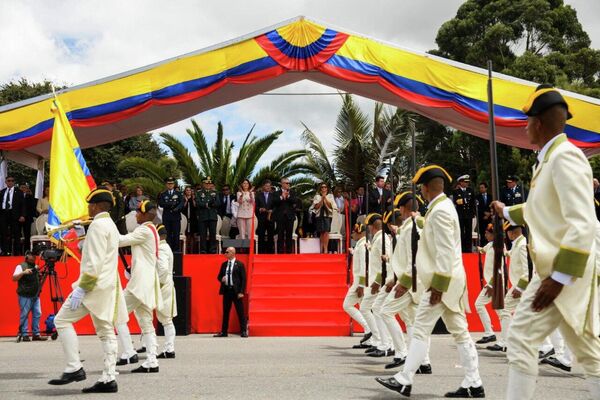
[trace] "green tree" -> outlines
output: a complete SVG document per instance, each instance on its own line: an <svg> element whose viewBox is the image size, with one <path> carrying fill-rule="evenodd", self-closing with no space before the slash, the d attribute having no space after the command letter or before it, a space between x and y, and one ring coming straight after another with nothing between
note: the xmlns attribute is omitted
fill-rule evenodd
<svg viewBox="0 0 600 400"><path fill-rule="evenodd" d="M122 183L126 185L131 189L138 185L142 186L146 195L152 198L157 198L158 194L164 189L164 182L166 178L171 177L179 178L179 171L176 160L166 156L154 161L139 156L135 157L124 158L117 166L119 173L129 178L123 179Z"/></svg>

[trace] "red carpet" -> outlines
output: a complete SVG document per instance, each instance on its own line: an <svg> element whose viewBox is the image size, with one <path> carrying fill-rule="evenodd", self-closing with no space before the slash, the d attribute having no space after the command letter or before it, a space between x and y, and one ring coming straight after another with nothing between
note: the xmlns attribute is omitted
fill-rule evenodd
<svg viewBox="0 0 600 400"><path fill-rule="evenodd" d="M343 298L347 290L346 279L346 255L316 255L256 255L254 261L254 268L250 291L249 331L251 336L338 336L350 334L349 317L342 309Z"/></svg>

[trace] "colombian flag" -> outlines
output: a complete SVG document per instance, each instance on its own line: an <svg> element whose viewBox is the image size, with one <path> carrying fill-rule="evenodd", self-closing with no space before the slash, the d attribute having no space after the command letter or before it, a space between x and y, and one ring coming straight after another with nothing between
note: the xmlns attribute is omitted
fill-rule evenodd
<svg viewBox="0 0 600 400"><path fill-rule="evenodd" d="M51 109L54 115L54 123L52 137L50 157L50 179L48 225L55 227L76 220L88 219L88 215L86 197L91 190L95 189L96 185L87 166L78 143L68 119L58 99L55 98ZM69 231L54 235L52 239L57 241L61 239L72 239L74 232ZM68 252L77 258L76 241L68 241L66 247Z"/></svg>

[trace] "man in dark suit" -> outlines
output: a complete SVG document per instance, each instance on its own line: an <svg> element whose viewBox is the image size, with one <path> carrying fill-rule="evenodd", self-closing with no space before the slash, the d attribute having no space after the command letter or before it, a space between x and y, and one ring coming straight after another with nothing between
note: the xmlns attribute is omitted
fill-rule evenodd
<svg viewBox="0 0 600 400"><path fill-rule="evenodd" d="M518 178L513 175L509 175L506 180L506 186L501 189L500 198L501 202L508 206L519 204L526 202L527 196L527 192L522 186L518 184Z"/></svg>
<svg viewBox="0 0 600 400"><path fill-rule="evenodd" d="M225 184L221 190L221 194L219 197L219 204L218 213L222 220L223 226L229 226L229 237L233 239L239 232L236 227L231 226L231 222L233 217L232 204L236 199L236 195L233 193L231 193L231 189L229 185Z"/></svg>
<svg viewBox="0 0 600 400"><path fill-rule="evenodd" d="M257 232L259 244L258 245L258 249L260 253L274 253L274 226L272 217L274 201L274 194L271 190L271 180L265 180L262 187L262 191L256 194L255 199L258 222Z"/></svg>
<svg viewBox="0 0 600 400"><path fill-rule="evenodd" d="M0 244L3 255L19 255L20 225L25 222L25 203L23 194L19 188L15 186L15 181L14 177L8 176L6 179L6 188L0 190Z"/></svg>
<svg viewBox="0 0 600 400"><path fill-rule="evenodd" d="M278 234L277 247L278 253L286 253L291 254L293 251L293 242L292 238L293 234L293 227L296 216L296 198L295 194L290 188L290 182L288 178L281 178L281 189L274 193L274 207L275 219L277 226L277 236Z"/></svg>
<svg viewBox="0 0 600 400"><path fill-rule="evenodd" d="M378 213L382 215L387 211L392 210L392 194L390 190L385 189L385 179L381 176L377 176L375 180L376 187L370 191L369 195L368 204L368 213Z"/></svg>
<svg viewBox="0 0 600 400"><path fill-rule="evenodd" d="M232 303L234 304L239 321L241 337L248 337L246 321L244 310L243 298L245 294L246 284L246 274L244 264L235 258L235 248L229 246L225 252L227 261L222 264L218 277L219 282L221 283L220 287L219 294L223 296L223 315L221 332L213 336L216 337L228 337L228 331L229 319Z"/></svg>
<svg viewBox="0 0 600 400"><path fill-rule="evenodd" d="M479 192L475 199L477 211L478 231L479 233L480 243L477 245L483 247L487 242L485 235L486 228L491 221L491 213L490 206L492 199L488 192L488 186L486 182L481 182L479 185Z"/></svg>
<svg viewBox="0 0 600 400"><path fill-rule="evenodd" d="M461 241L463 253L472 253L472 237L473 219L475 211L475 199L473 191L469 186L470 179L469 175L464 175L458 178L458 187L453 192L453 200L458 214L461 232Z"/></svg>
<svg viewBox="0 0 600 400"><path fill-rule="evenodd" d="M165 180L166 190L159 194L158 202L159 206L163 208L162 215L162 222L166 229L167 233L167 241L173 252L178 252L180 248L181 220L181 212L184 205L184 201L182 193L175 188L175 180L173 177L169 177Z"/></svg>
<svg viewBox="0 0 600 400"><path fill-rule="evenodd" d="M37 212L36 208L37 202L30 188L27 184L21 184L20 189L23 194L23 199L25 204L24 208L25 212L25 221L20 224L22 229L23 235L23 251L30 249L31 227L35 217L37 216Z"/></svg>

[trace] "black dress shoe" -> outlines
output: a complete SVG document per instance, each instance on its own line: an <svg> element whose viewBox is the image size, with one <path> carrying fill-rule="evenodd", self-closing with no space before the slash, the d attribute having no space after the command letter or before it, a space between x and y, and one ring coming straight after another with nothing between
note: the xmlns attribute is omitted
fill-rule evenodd
<svg viewBox="0 0 600 400"><path fill-rule="evenodd" d="M158 373L159 371L159 367L145 367L142 365L141 365L137 368L132 370L131 373Z"/></svg>
<svg viewBox="0 0 600 400"><path fill-rule="evenodd" d="M40 336L39 334L37 335L33 335L32 340L33 341L47 341L48 339L48 338L44 336Z"/></svg>
<svg viewBox="0 0 600 400"><path fill-rule="evenodd" d="M389 369L396 368L400 366L404 365L406 358L394 358L392 363L387 364L385 365L385 369Z"/></svg>
<svg viewBox="0 0 600 400"><path fill-rule="evenodd" d="M497 339L495 335L491 335L489 336L485 336L480 339L481 340L476 341L476 344L485 344L496 341Z"/></svg>
<svg viewBox="0 0 600 400"><path fill-rule="evenodd" d="M394 377L387 379L379 378L375 378L376 381L385 387L393 391L397 392L406 397L410 397L412 385L403 385L399 383Z"/></svg>
<svg viewBox="0 0 600 400"><path fill-rule="evenodd" d="M175 357L175 352L162 352L157 355L157 358L162 359L174 359Z"/></svg>
<svg viewBox="0 0 600 400"><path fill-rule="evenodd" d="M364 344L367 341L372 337L372 333L370 332L365 334L364 334L360 341L360 344Z"/></svg>
<svg viewBox="0 0 600 400"><path fill-rule="evenodd" d="M549 357L555 355L555 351L553 348L547 352L540 351L538 352L539 356L539 359L544 359Z"/></svg>
<svg viewBox="0 0 600 400"><path fill-rule="evenodd" d="M360 343L362 344L359 344L355 345L351 348L356 349L367 349L371 347L370 345L364 344Z"/></svg>
<svg viewBox="0 0 600 400"><path fill-rule="evenodd" d="M432 368L430 364L423 364L417 369L416 374L432 374Z"/></svg>
<svg viewBox="0 0 600 400"><path fill-rule="evenodd" d="M32 341L31 340L29 336L22 336L21 339L21 341L26 342Z"/></svg>
<svg viewBox="0 0 600 400"><path fill-rule="evenodd" d="M556 358L551 356L552 357L545 358L541 360L541 364L546 364L551 366L562 370L567 372L571 372L571 367L566 365L561 362Z"/></svg>
<svg viewBox="0 0 600 400"><path fill-rule="evenodd" d="M497 344L493 344L495 345L487 346L486 349L488 350L498 352L506 352L506 348L505 346L501 346Z"/></svg>
<svg viewBox="0 0 600 400"><path fill-rule="evenodd" d="M387 351L384 351L376 349L376 350L367 354L370 357L377 357L377 358L381 357L385 357Z"/></svg>
<svg viewBox="0 0 600 400"><path fill-rule="evenodd" d="M370 346L369 348L365 350L365 354L367 354L371 353L375 351L377 351L377 347L375 346Z"/></svg>
<svg viewBox="0 0 600 400"><path fill-rule="evenodd" d="M81 381L86 379L86 374L83 367L78 370L74 372L70 373L66 372L62 374L60 378L50 380L47 384L54 385L64 385L72 382L76 382Z"/></svg>
<svg viewBox="0 0 600 400"><path fill-rule="evenodd" d="M449 392L444 395L444 397L449 398L485 398L485 394L483 386L478 387L473 387L465 388L461 387L457 390L453 392Z"/></svg>
<svg viewBox="0 0 600 400"><path fill-rule="evenodd" d="M120 358L116 363L117 366L121 366L129 364L138 363L139 361L138 355L136 354L135 354L128 359L126 358Z"/></svg>
<svg viewBox="0 0 600 400"><path fill-rule="evenodd" d="M93 386L86 388L82 389L83 394L84 393L114 393L118 392L118 388L117 384L115 380L106 383L97 381Z"/></svg>
<svg viewBox="0 0 600 400"><path fill-rule="evenodd" d="M228 335L229 334L225 333L219 332L221 333L218 333L212 336L215 337L228 337Z"/></svg>
<svg viewBox="0 0 600 400"><path fill-rule="evenodd" d="M245 330L244 332L241 332L240 336L243 338L248 338L248 334Z"/></svg>
<svg viewBox="0 0 600 400"><path fill-rule="evenodd" d="M147 352L146 351L146 348L144 347L142 347L136 350L136 351L138 354L143 353Z"/></svg>

